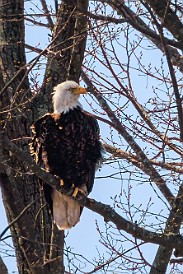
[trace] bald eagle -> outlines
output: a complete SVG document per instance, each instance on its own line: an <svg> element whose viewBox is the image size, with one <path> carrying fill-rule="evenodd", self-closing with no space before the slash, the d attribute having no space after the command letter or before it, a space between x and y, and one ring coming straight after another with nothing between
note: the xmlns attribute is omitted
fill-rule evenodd
<svg viewBox="0 0 183 274"><path fill-rule="evenodd" d="M37 163L43 165L46 170L60 179L60 182L68 191L72 188L78 189L87 196L91 192L94 182L95 170L101 158L101 144L99 138L99 128L96 119L91 115L85 112L78 100L80 95L86 93L86 89L82 88L75 81L67 81L58 85L54 88L53 103L54 112L46 114L35 122L31 127L33 136L30 146L30 151L36 162ZM46 184L43 184L45 197L50 207L53 217L55 223L60 230L68 229L76 225L80 218L82 208L78 202L58 192L53 188Z"/></svg>

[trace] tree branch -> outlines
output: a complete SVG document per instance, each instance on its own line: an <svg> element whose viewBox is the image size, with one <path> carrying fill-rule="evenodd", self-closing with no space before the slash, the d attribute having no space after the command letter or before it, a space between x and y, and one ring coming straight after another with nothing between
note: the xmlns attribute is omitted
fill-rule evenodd
<svg viewBox="0 0 183 274"><path fill-rule="evenodd" d="M105 100L102 96L97 90L92 83L86 74L82 71L82 78L87 85L88 86L88 90L95 96L101 106L106 112L108 116L111 120L113 122L113 126L125 140L134 151L139 158L139 161L143 164L145 172L149 176L152 181L156 183L157 186L161 192L171 205L173 203L174 199L174 197L170 190L167 186L165 181L153 166L150 161L140 147L135 141L132 136L128 133L124 126L117 118Z"/></svg>
<svg viewBox="0 0 183 274"><path fill-rule="evenodd" d="M168 29L176 39L177 40L181 43L183 43L183 25L179 18L176 14L176 12L171 9L170 6L170 1L162 0L146 0L147 3L151 6L155 13L159 17L162 22L164 27Z"/></svg>
<svg viewBox="0 0 183 274"><path fill-rule="evenodd" d="M180 129L180 138L183 143L183 109L182 104L183 100L180 95L178 86L176 78L175 73L171 60L171 52L169 52L169 49L165 39L163 31L163 27L165 23L165 19L166 17L168 12L170 12L168 4L166 2L166 8L164 12L164 20L162 24L160 25L156 19L153 13L147 6L147 8L153 19L159 32L161 39L161 40L165 54L167 61L168 66L172 82L174 94L175 96L177 109L178 115L178 121ZM161 4L165 2L163 1L158 1L161 7L162 6ZM155 6L156 8L157 4L154 5L155 1L154 0L152 4L154 8ZM183 29L183 24L182 26L182 31ZM169 16L171 15L169 14L167 15ZM147 5L145 4L144 4L145 6ZM175 16L178 18L176 15ZM172 22L171 25L172 27ZM182 40L183 42L183 37Z"/></svg>
<svg viewBox="0 0 183 274"><path fill-rule="evenodd" d="M49 11L48 8L47 4L45 0L41 0L41 2L45 16L46 16L48 23L51 29L55 28L54 27L54 24Z"/></svg>
<svg viewBox="0 0 183 274"><path fill-rule="evenodd" d="M116 10L118 14L123 16L126 21L135 29L144 35L156 45L156 47L163 51L163 47L161 43L161 39L160 35L159 35L149 28L149 27L138 15L133 12L130 8L123 4L121 4L121 1L115 0L116 1L108 0L101 0L101 2L109 4L110 6ZM172 63L178 67L181 72L183 72L183 62L182 55L180 55L177 49L183 49L182 43L177 41L171 40L165 37L165 40L169 49L171 59Z"/></svg>
<svg viewBox="0 0 183 274"><path fill-rule="evenodd" d="M123 159L125 159L140 169L144 172L146 171L143 167L139 160L137 156L133 154L120 149L110 145L106 143L104 143L102 144L105 150L110 153L115 157ZM183 168L180 168L183 167L183 163L179 162L181 163L168 162L170 163L155 161L157 160L149 160L153 166L154 165L172 171L182 174L183 174ZM179 165L180 167L178 167Z"/></svg>
<svg viewBox="0 0 183 274"><path fill-rule="evenodd" d="M180 235L176 235L168 234L168 235L152 232L143 228L139 227L136 223L133 223L125 219L113 210L110 206L86 197L82 193L78 193L77 197L75 198L72 197L72 193L67 193L69 192L63 188L65 187L60 187L59 180L49 173L48 173L43 169L37 165L29 154L19 148L14 144L5 136L3 132L0 132L0 138L2 138L3 146L4 150L12 153L14 157L24 162L30 170L42 180L48 184L64 194L69 196L74 199L76 199L80 204L97 213L104 217L105 222L111 222L116 225L119 230L123 230L130 234L136 238L140 239L146 242L150 242L155 244L159 244L166 247L170 248L174 248L181 249L183 245L183 237Z"/></svg>
<svg viewBox="0 0 183 274"><path fill-rule="evenodd" d="M102 53L113 76L116 81L125 94L126 96L131 102L142 118L146 123L152 132L157 136L167 145L173 150L179 154L179 155L183 156L183 154L182 150L172 143L168 137L164 135L155 127L150 118L150 117L147 112L144 108L137 100L133 92L130 92L121 82L117 76L109 61L104 48L101 41L98 42L97 36L94 34L95 40L97 41L101 49ZM173 67L171 62L170 59L169 60L171 67L171 73L174 90L176 96L176 100L177 104L179 121L180 129L182 129L181 132L183 132L183 115L181 105L182 101L180 97L177 85L175 76L173 72ZM161 38L161 33L160 36Z"/></svg>

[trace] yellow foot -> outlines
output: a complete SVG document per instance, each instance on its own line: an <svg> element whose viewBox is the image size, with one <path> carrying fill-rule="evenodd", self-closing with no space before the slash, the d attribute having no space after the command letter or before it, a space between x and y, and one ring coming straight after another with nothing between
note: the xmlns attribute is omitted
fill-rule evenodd
<svg viewBox="0 0 183 274"><path fill-rule="evenodd" d="M79 188L76 187L74 190L73 194L71 195L74 197L76 197L79 191L80 191Z"/></svg>
<svg viewBox="0 0 183 274"><path fill-rule="evenodd" d="M64 184L64 183L63 179L60 179L60 186L63 186Z"/></svg>
<svg viewBox="0 0 183 274"><path fill-rule="evenodd" d="M71 195L75 198L77 196L78 192L79 192L85 195L86 197L86 194L83 190L78 188L77 186L74 190L73 194Z"/></svg>

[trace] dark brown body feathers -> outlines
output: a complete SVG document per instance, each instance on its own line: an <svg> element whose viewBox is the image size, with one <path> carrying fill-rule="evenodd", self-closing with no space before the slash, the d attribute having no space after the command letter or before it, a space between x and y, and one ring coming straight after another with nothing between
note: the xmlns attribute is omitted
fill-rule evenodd
<svg viewBox="0 0 183 274"><path fill-rule="evenodd" d="M37 163L42 164L47 171L57 176L64 181L64 186L69 189L73 186L78 187L82 185L86 185L88 195L91 191L94 183L94 178L96 167L101 157L101 144L99 140L99 129L97 121L90 115L81 110L82 109L78 107L63 114L47 114L35 122L32 127L33 137L30 146L31 154L34 156ZM50 189L49 186L46 186L46 198L51 207Z"/></svg>

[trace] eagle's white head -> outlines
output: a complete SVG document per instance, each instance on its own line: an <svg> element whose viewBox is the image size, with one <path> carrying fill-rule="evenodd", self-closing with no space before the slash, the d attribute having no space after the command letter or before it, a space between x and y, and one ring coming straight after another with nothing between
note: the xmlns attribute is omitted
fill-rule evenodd
<svg viewBox="0 0 183 274"><path fill-rule="evenodd" d="M53 94L53 101L54 113L65 113L72 109L73 109L78 106L82 107L81 106L80 102L78 101L80 94L84 94L86 93L86 89L81 87L74 81L67 81L57 85L53 90L54 90Z"/></svg>

